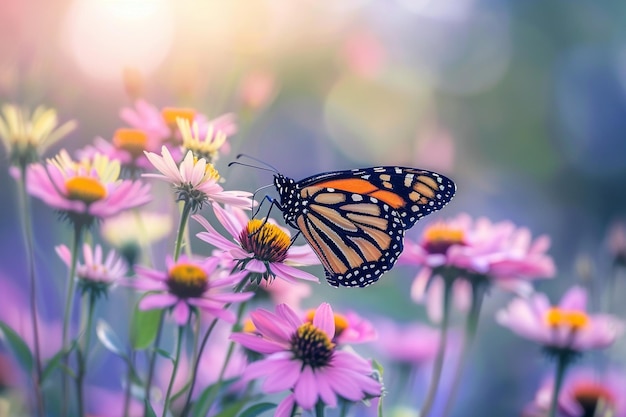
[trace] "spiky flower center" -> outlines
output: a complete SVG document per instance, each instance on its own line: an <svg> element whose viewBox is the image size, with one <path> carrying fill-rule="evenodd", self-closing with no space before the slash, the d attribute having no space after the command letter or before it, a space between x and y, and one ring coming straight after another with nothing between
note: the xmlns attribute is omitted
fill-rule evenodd
<svg viewBox="0 0 626 417"><path fill-rule="evenodd" d="M253 254L256 259L267 262L281 262L285 260L291 243L289 236L279 227L262 220L254 219L249 221L246 228L244 228L239 237L240 244L244 250Z"/></svg>
<svg viewBox="0 0 626 417"><path fill-rule="evenodd" d="M171 268L168 272L167 284L170 292L182 298L191 298L200 297L206 290L208 286L208 277L205 271L198 266L190 263L179 263Z"/></svg>
<svg viewBox="0 0 626 417"><path fill-rule="evenodd" d="M581 329L588 326L590 321L589 317L585 312L576 310L567 310L556 307L552 307L545 313L545 319L548 325L553 328L562 327L570 328L573 331Z"/></svg>
<svg viewBox="0 0 626 417"><path fill-rule="evenodd" d="M334 351L335 345L330 339L326 333L309 322L306 322L298 328L291 341L291 350L297 359L301 360L305 366L307 365L313 368L320 368L328 365Z"/></svg>
<svg viewBox="0 0 626 417"><path fill-rule="evenodd" d="M432 253L443 254L447 252L448 248L454 245L464 245L465 233L462 229L451 227L443 223L439 223L431 226L424 231L424 246L428 252Z"/></svg>
<svg viewBox="0 0 626 417"><path fill-rule="evenodd" d="M113 139L113 143L116 148L126 151L134 158L141 156L146 148L148 139L146 133L138 129L121 128L116 130Z"/></svg>
<svg viewBox="0 0 626 417"><path fill-rule="evenodd" d="M196 114L196 110L189 108L177 108L167 107L162 109L161 114L163 119L167 125L173 128L176 127L176 119L179 118L187 120L191 122L195 118Z"/></svg>
<svg viewBox="0 0 626 417"><path fill-rule="evenodd" d="M68 199L81 201L88 204L104 199L107 195L107 191L103 184L97 179L90 177L77 176L68 179L65 184Z"/></svg>
<svg viewBox="0 0 626 417"><path fill-rule="evenodd" d="M345 316L337 313L333 313L334 317L335 331L335 339L341 335L349 326L349 322ZM306 322L312 323L315 315L315 309L310 309L312 310L307 311L305 319Z"/></svg>
<svg viewBox="0 0 626 417"><path fill-rule="evenodd" d="M573 397L583 409L583 413L580 417L592 417L599 415L608 415L608 411L614 407L616 401L613 393L600 383L592 382L578 383L573 389ZM598 407L602 407L599 411ZM601 413L597 414L600 411Z"/></svg>

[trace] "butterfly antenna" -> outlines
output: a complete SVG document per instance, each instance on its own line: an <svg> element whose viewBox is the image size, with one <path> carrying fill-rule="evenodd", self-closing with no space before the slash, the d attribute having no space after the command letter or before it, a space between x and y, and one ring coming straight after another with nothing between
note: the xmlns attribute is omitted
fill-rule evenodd
<svg viewBox="0 0 626 417"><path fill-rule="evenodd" d="M277 170L271 169L267 167L263 167L250 164L243 163L238 161L233 161L228 164L228 167L235 165L243 166L257 169L274 173L275 174L279 172Z"/></svg>
<svg viewBox="0 0 626 417"><path fill-rule="evenodd" d="M276 173L280 172L275 167L268 163L255 157L249 155L247 154L241 153L236 156L236 159L239 159L243 157L247 158L251 160L259 163L270 169L275 173Z"/></svg>

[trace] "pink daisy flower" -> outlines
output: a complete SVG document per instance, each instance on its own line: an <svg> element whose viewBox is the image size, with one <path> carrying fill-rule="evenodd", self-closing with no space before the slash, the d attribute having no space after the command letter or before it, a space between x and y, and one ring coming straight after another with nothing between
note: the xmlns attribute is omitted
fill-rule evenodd
<svg viewBox="0 0 626 417"><path fill-rule="evenodd" d="M603 314L590 314L586 311L587 293L582 287L575 286L566 292L557 306L552 306L545 294L535 293L527 298L519 298L512 300L506 308L498 312L496 316L497 322L521 336L539 343L545 347L550 352L569 351L576 353L592 349L604 348L610 346L622 332L622 323L615 317Z"/></svg>
<svg viewBox="0 0 626 417"><path fill-rule="evenodd" d="M220 255L227 268L236 268L249 273L252 281L259 283L264 280L270 280L277 277L293 283L298 279L319 282L317 277L295 267L295 265L302 266L319 264L319 260L308 246L292 246L289 233L272 222L256 219L248 220L243 211L235 207L224 209L217 204L213 204L215 215L232 239L227 238L218 233L206 219L198 215L193 216L207 231L196 234L198 238L214 246L223 252Z"/></svg>
<svg viewBox="0 0 626 417"><path fill-rule="evenodd" d="M94 141L93 145L88 145L78 153L79 158L91 157L97 153L105 155L112 160L118 160L122 166L131 169L140 169L144 170L152 167L152 165L146 157L143 151L156 152L162 144L156 137L146 134L143 130L128 128L120 128L115 131L111 142L101 137L97 137Z"/></svg>
<svg viewBox="0 0 626 417"><path fill-rule="evenodd" d="M234 313L225 309L226 303L235 303L245 301L252 297L254 293L231 293L232 289L235 282L244 278L239 274L235 274L224 277L217 276L219 259L212 257L207 258L203 261L196 261L182 255L176 263L169 255L166 259L166 271L155 270L139 266L134 267L138 277L127 282L128 286L150 292L140 300L139 308L143 310L169 308L176 323L181 326L186 325L192 310L197 308L218 318L234 323L236 318Z"/></svg>
<svg viewBox="0 0 626 417"><path fill-rule="evenodd" d="M225 191L218 183L220 178L219 174L215 168L203 158L195 158L192 152L188 151L183 161L179 165L175 162L167 148L163 145L161 155L149 152L145 153L148 159L162 174L145 174L141 176L160 179L172 184L178 196L176 201L183 201L187 204L191 204L192 212L196 212L208 201L213 201L241 207L249 208L252 206L251 193L242 191Z"/></svg>
<svg viewBox="0 0 626 417"><path fill-rule="evenodd" d="M333 342L339 345L361 343L369 342L377 339L378 335L371 322L363 318L353 311L348 311L344 314L334 313L335 331ZM304 321L312 323L317 310L311 309L304 314Z"/></svg>
<svg viewBox="0 0 626 417"><path fill-rule="evenodd" d="M405 249L399 260L400 264L417 266L421 268L413 283L412 296L417 301L424 301L427 286L434 285L435 291L443 288L442 273L452 273L455 277L464 278L470 282L485 281L493 283L506 289L528 294L532 289L528 280L552 277L555 272L554 262L546 253L550 243L548 236L541 236L533 241L529 230L525 228L518 228L510 222L493 223L484 217L474 221L467 214L462 214L453 219L434 223L425 228L420 242L405 241ZM462 309L467 309L471 298L469 285L455 283L453 290L457 305ZM432 317L436 320L441 316L441 297L434 294L428 294L427 306Z"/></svg>
<svg viewBox="0 0 626 417"><path fill-rule="evenodd" d="M237 127L234 120L235 116L231 113L225 114L214 119L210 120L205 116L196 112L195 109L166 107L161 110L143 100L137 100L134 108L123 108L120 112L120 117L133 128L144 131L150 137L158 141L162 144L170 141L172 145L178 145L181 141L177 129L177 119L181 118L190 122L196 122L199 127L200 134L204 136L211 128L216 132L220 132L228 137L233 135L237 132ZM229 153L229 146L228 142L224 142L219 150L223 153Z"/></svg>
<svg viewBox="0 0 626 417"><path fill-rule="evenodd" d="M558 407L563 417L609 416L617 417L626 417L626 374L613 370L604 373L600 373L590 369L575 369L566 376L558 398ZM546 381L537 393L534 401L529 408L532 412L545 414L549 409L555 382L551 379Z"/></svg>
<svg viewBox="0 0 626 417"><path fill-rule="evenodd" d="M380 335L376 344L381 353L394 362L407 365L420 366L433 361L439 348L440 334L439 330L421 323L409 323L400 325L391 321L387 321L378 325Z"/></svg>
<svg viewBox="0 0 626 417"><path fill-rule="evenodd" d="M276 417L289 416L296 405L310 411L319 401L330 407L336 407L340 398L354 402L381 395L381 384L372 376L374 372L370 363L349 350L338 350L332 341L335 335L335 322L333 312L329 304L323 303L317 308L312 322L304 321L285 304L277 305L275 314L261 308L250 315L258 333L234 333L231 338L248 349L268 356L248 365L243 375L244 380L266 378L261 389L267 393L275 393L287 390L293 391L277 406Z"/></svg>
<svg viewBox="0 0 626 417"><path fill-rule="evenodd" d="M45 166L41 164L33 165L29 168L27 178L27 189L32 195L41 199L47 204L63 213L69 220L76 224L89 225L96 219L108 218L125 210L147 204L151 199L149 186L138 181L119 180L120 167L119 162L110 160L104 156L97 154L91 159L84 159L78 162L73 161L66 151L62 151L54 160L48 160Z"/></svg>
<svg viewBox="0 0 626 417"><path fill-rule="evenodd" d="M90 292L93 296L98 297L106 294L109 288L127 275L128 268L125 262L118 256L114 250L109 251L105 259L102 248L99 244L94 247L84 242L83 247L83 263L78 262L76 266L76 276L82 292ZM72 257L70 249L64 245L60 245L55 248L57 253L64 263L70 268L72 264Z"/></svg>

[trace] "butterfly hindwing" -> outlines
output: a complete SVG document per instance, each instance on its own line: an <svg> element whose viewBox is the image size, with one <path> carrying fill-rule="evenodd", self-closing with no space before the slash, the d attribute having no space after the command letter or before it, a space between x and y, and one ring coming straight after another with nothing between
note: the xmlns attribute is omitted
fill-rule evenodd
<svg viewBox="0 0 626 417"><path fill-rule="evenodd" d="M334 286L358 286L363 287L371 284L392 267L403 249L404 228L398 212L385 203L370 197L364 197L367 202L355 197L324 189L311 197L307 204L308 210L296 219L298 228L321 260L326 272L327 281ZM350 201L353 197L358 201ZM328 202L332 199L333 203Z"/></svg>
<svg viewBox="0 0 626 417"><path fill-rule="evenodd" d="M297 182L281 175L275 176L275 184L281 198L280 207L287 223L300 231L316 253L325 268L327 280L332 286L365 286L371 284L392 267L403 249L404 232L410 228L421 218L443 207L454 195L456 187L452 181L444 176L430 171L399 167L375 167L324 173Z"/></svg>

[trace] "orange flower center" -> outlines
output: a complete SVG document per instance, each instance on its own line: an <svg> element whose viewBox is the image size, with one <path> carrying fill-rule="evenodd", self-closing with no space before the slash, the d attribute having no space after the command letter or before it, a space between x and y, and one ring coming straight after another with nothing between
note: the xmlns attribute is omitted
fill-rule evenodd
<svg viewBox="0 0 626 417"><path fill-rule="evenodd" d="M556 307L552 307L545 313L545 320L550 327L568 327L574 330L578 330L589 325L590 320L588 315L585 312L576 310L566 310Z"/></svg>
<svg viewBox="0 0 626 417"><path fill-rule="evenodd" d="M344 331L349 327L349 323L346 317L340 314L334 313L335 335L335 339ZM316 310L312 309L307 311L305 318L306 322L312 323Z"/></svg>
<svg viewBox="0 0 626 417"><path fill-rule="evenodd" d="M255 333L258 331L257 330L253 322L250 318L247 318L244 322L242 327L242 331L245 333Z"/></svg>
<svg viewBox="0 0 626 417"><path fill-rule="evenodd" d="M326 333L309 322L306 322L298 328L291 341L291 349L297 359L301 360L304 364L316 369L328 365L332 356L335 346Z"/></svg>
<svg viewBox="0 0 626 417"><path fill-rule="evenodd" d="M67 192L67 198L71 200L77 200L82 201L87 204L90 204L96 201L101 200L106 197L107 191L103 184L95 178L78 176L77 177L73 177L67 180L65 184Z"/></svg>
<svg viewBox="0 0 626 417"><path fill-rule="evenodd" d="M166 107L161 110L161 114L163 118L167 125L173 128L177 127L176 119L179 118L185 119L192 122L196 115L196 110L189 108L178 108Z"/></svg>
<svg viewBox="0 0 626 417"><path fill-rule="evenodd" d="M120 128L115 131L113 139L113 143L116 148L127 151L134 158L136 158L143 154L143 152L146 148L147 142L147 137L146 133L138 129Z"/></svg>
<svg viewBox="0 0 626 417"><path fill-rule="evenodd" d="M179 263L170 269L168 273L167 286L168 284L169 291L182 298L192 298L201 296L206 291L208 284L208 277L205 271L196 265L187 263Z"/></svg>
<svg viewBox="0 0 626 417"><path fill-rule="evenodd" d="M425 248L431 253L446 253L449 247L456 244L460 245L464 245L465 234L463 230L451 227L443 223L437 223L427 228L424 232L423 239Z"/></svg>

